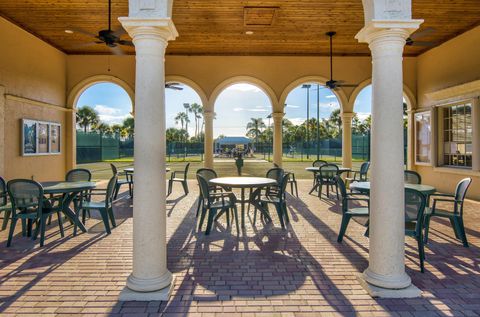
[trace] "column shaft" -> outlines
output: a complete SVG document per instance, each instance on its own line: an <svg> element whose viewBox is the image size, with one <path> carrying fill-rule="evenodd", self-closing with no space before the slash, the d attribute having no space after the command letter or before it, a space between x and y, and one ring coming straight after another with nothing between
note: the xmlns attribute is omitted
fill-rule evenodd
<svg viewBox="0 0 480 317"><path fill-rule="evenodd" d="M214 165L213 158L213 151L214 153L213 144L213 121L214 113L211 111L206 111L204 114L205 125L205 129L204 152L204 167L213 169Z"/></svg>
<svg viewBox="0 0 480 317"><path fill-rule="evenodd" d="M342 166L352 168L352 123L353 113L342 113Z"/></svg>
<svg viewBox="0 0 480 317"><path fill-rule="evenodd" d="M274 136L273 145L273 162L279 166L282 166L283 148L283 121L284 113L272 113L273 120L274 124L274 133L273 138Z"/></svg>

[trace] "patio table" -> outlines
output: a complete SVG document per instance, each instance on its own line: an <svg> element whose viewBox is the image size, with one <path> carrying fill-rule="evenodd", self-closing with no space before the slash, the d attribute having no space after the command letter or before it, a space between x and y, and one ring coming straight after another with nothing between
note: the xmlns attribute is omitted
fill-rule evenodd
<svg viewBox="0 0 480 317"><path fill-rule="evenodd" d="M210 180L209 183L219 186L223 188L239 188L241 191L241 198L242 199L238 200L241 206L241 225L243 229L245 226L245 203L249 202L245 198L245 189L251 189L264 187L273 185L277 184L277 181L273 179L261 177L222 177L220 178L215 178Z"/></svg>
<svg viewBox="0 0 480 317"><path fill-rule="evenodd" d="M85 227L78 217L77 210L73 210L70 208L70 204L78 194L84 191L96 188L96 182L86 182L82 181L78 182L54 181L52 182L42 182L41 184L44 190L44 194L64 194L63 198L61 201L61 205L62 211L75 225L74 231L74 235L76 235L76 227L78 226L83 233L87 231ZM77 209L77 206L74 207Z"/></svg>
<svg viewBox="0 0 480 317"><path fill-rule="evenodd" d="M415 184L405 183L405 188L415 189L415 190L419 191L428 197L430 195L436 192L436 188L432 186L428 185L420 184ZM350 189L353 190L363 193L369 193L370 191L370 182L354 182L350 184Z"/></svg>
<svg viewBox="0 0 480 317"><path fill-rule="evenodd" d="M310 192L311 194L314 190L317 191L319 186L318 186L317 182L316 175L320 171L320 167L316 167L312 166L310 167L306 167L305 170L310 172L314 173L314 183L311 191ZM338 167L339 169L339 175L343 174L341 173L350 172L351 170L351 168L345 167Z"/></svg>
<svg viewBox="0 0 480 317"><path fill-rule="evenodd" d="M134 169L133 167L131 168L126 168L125 167L124 172L129 173L134 173ZM166 172L170 172L172 170L168 167L166 167Z"/></svg>

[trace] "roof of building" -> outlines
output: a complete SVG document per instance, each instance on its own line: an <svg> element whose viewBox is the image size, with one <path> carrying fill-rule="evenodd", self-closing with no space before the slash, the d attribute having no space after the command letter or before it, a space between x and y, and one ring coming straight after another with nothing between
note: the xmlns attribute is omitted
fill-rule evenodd
<svg viewBox="0 0 480 317"><path fill-rule="evenodd" d="M216 139L215 142L216 143L220 145L231 145L248 144L252 143L251 139L241 136L230 136L219 139Z"/></svg>

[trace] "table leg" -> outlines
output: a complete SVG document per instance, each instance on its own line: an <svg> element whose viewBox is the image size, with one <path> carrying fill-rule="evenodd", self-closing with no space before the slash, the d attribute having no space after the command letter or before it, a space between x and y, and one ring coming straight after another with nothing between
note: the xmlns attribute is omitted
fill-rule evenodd
<svg viewBox="0 0 480 317"><path fill-rule="evenodd" d="M78 193L70 193L66 195L65 194L65 198L63 202L62 211L74 224L74 235L76 235L76 231L77 227L83 232L88 232L83 224L79 219L77 213L70 208L70 204ZM76 203L75 205L75 209L77 209Z"/></svg>
<svg viewBox="0 0 480 317"><path fill-rule="evenodd" d="M242 228L245 228L245 188L241 188L241 220L241 224Z"/></svg>

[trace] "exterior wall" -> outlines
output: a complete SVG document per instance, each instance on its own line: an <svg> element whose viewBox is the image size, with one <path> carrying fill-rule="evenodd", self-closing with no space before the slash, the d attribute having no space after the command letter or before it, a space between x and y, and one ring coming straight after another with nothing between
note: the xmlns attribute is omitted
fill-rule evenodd
<svg viewBox="0 0 480 317"><path fill-rule="evenodd" d="M0 17L0 37L2 41L2 48L0 52L0 85L5 92L0 96L3 115L0 118L4 133L3 137L0 141L0 158L3 162L4 169L0 171L0 175L8 180L14 178L33 178L39 181L60 179L64 178L66 167L66 146L65 121L67 113L65 109L65 97L66 55ZM20 152L21 140L21 118L35 119L62 123L61 144L61 155L22 157ZM2 146L5 150L1 152Z"/></svg>
<svg viewBox="0 0 480 317"><path fill-rule="evenodd" d="M478 44L480 41L480 26L479 26L425 53L418 57L418 73L417 90L418 108L423 109L429 109L433 106L438 105L439 101L434 100L427 95L437 91L474 81L480 79L480 47ZM453 192L458 181L465 177L473 177L473 182L469 192L469 197L476 199L480 199L480 171L462 170L451 168L445 168L417 165L416 169L422 176L422 180L426 183L434 185L439 191L446 192ZM474 131L474 138L480 137L480 133ZM480 97L480 90L475 94ZM435 148L432 152L437 152Z"/></svg>

